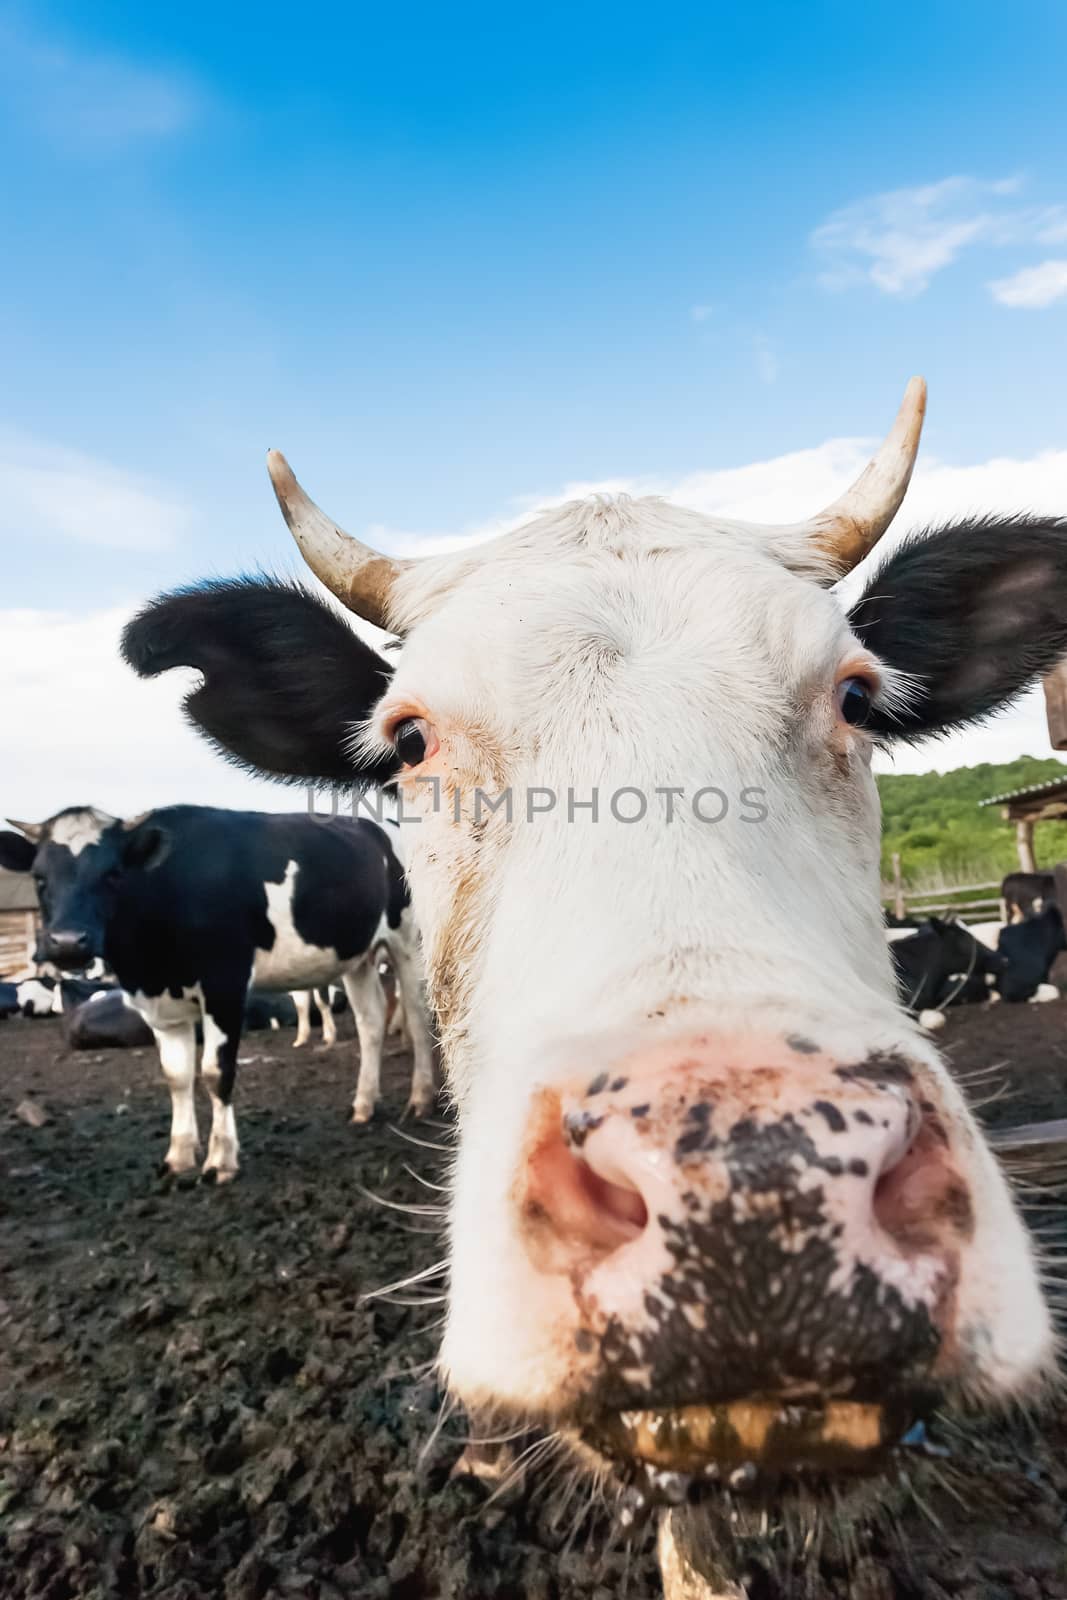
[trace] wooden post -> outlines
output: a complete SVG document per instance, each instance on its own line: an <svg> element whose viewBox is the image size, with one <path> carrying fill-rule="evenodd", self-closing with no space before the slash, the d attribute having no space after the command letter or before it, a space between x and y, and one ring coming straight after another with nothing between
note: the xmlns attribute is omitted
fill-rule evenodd
<svg viewBox="0 0 1067 1600"><path fill-rule="evenodd" d="M901 857L899 852L892 852L893 883L894 889L894 903L895 915L902 920L906 914L906 907L902 879Z"/></svg>
<svg viewBox="0 0 1067 1600"><path fill-rule="evenodd" d="M1056 750L1067 750L1067 660L1060 662L1043 680L1049 736L1052 748Z"/></svg>
<svg viewBox="0 0 1067 1600"><path fill-rule="evenodd" d="M1032 873L1037 871L1033 845L1033 835L1034 825L1031 820L1018 819L1016 823L1016 835L1017 849L1020 867L1023 872Z"/></svg>

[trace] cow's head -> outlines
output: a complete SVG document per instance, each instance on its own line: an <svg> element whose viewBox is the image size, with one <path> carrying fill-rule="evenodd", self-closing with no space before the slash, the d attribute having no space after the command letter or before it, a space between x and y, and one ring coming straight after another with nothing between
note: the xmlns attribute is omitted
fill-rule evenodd
<svg viewBox="0 0 1067 1600"><path fill-rule="evenodd" d="M332 610L296 587L264 580L212 583L159 599L129 626L124 651L142 675L190 664L203 676L186 709L215 744L257 770L295 778L401 780L414 895L460 1123L451 1227L451 1293L443 1365L466 1402L562 1425L625 1475L637 1460L700 1477L750 1460L787 1468L870 1460L935 1392L999 1402L1035 1391L1049 1373L1053 1345L1030 1246L999 1170L941 1061L896 1004L879 903L879 808L869 762L873 744L946 730L998 708L1067 650L1067 526L1025 519L951 526L898 548L847 615L829 587L865 554L896 511L911 471L925 394L917 380L883 450L852 491L818 518L784 528L758 528L689 513L657 500L592 500L561 506L482 549L410 563L390 562L342 533L306 499L280 456L270 466L283 511L311 567L349 608L405 638L393 672Z"/></svg>
<svg viewBox="0 0 1067 1600"><path fill-rule="evenodd" d="M104 955L105 931L126 870L147 864L161 849L160 831L143 824L143 818L127 824L93 807L70 807L41 823L14 822L20 833L0 831L0 867L33 874L43 921L35 958L66 970L80 970Z"/></svg>

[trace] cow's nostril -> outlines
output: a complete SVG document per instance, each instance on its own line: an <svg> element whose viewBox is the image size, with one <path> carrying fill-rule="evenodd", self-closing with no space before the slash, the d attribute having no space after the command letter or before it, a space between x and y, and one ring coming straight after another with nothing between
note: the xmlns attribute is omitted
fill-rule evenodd
<svg viewBox="0 0 1067 1600"><path fill-rule="evenodd" d="M638 1238L648 1222L648 1210L640 1193L634 1187L604 1176L580 1155L570 1149L558 1129L539 1144L531 1154L525 1176L522 1210L531 1231L551 1243L553 1259L561 1248L568 1253L604 1255Z"/></svg>
<svg viewBox="0 0 1067 1600"><path fill-rule="evenodd" d="M927 1119L921 1125L906 1150L884 1168L874 1188L872 1206L876 1224L905 1251L928 1246L933 1231L945 1225L966 1236L973 1226L970 1194L949 1154L943 1130L937 1120Z"/></svg>

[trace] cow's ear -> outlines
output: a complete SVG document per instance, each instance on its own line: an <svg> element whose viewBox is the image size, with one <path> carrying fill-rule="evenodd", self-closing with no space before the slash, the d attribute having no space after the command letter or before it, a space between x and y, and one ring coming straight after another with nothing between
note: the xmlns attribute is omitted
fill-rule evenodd
<svg viewBox="0 0 1067 1600"><path fill-rule="evenodd" d="M160 865L170 852L173 838L167 829L148 824L139 824L124 843L122 857L124 866L150 870Z"/></svg>
<svg viewBox="0 0 1067 1600"><path fill-rule="evenodd" d="M14 832L5 830L0 832L0 866L15 872L28 872L31 868L38 848L34 842Z"/></svg>
<svg viewBox="0 0 1067 1600"><path fill-rule="evenodd" d="M1007 519L990 518L957 523L903 542L874 576L848 616L859 639L882 660L905 675L902 703L876 708L867 726L882 737L910 740L964 726L997 711L1067 654L1067 519L1022 517Z"/></svg>
<svg viewBox="0 0 1067 1600"><path fill-rule="evenodd" d="M384 782L397 770L395 759L358 765L348 751L353 725L367 716L389 684L390 668L332 608L297 584L251 578L207 583L159 597L130 621L122 637L122 655L138 674L147 678L181 665L200 671L204 682L187 696L183 706L191 722L221 751L252 770L281 778L367 784Z"/></svg>

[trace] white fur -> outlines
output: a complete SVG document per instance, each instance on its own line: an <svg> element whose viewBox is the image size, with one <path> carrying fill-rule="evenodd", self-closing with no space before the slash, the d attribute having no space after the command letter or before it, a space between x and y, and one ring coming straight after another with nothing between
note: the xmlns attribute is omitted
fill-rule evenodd
<svg viewBox="0 0 1067 1600"><path fill-rule="evenodd" d="M16 1000L21 1011L29 1007L29 1016L38 1017L54 1014L56 1010L56 997L60 994L58 983L54 989L50 989L38 979L28 979L16 985Z"/></svg>
<svg viewBox="0 0 1067 1600"><path fill-rule="evenodd" d="M65 847L76 857L86 848L99 842L104 831L117 820L97 809L89 807L60 816L52 822L49 832L50 841L54 844Z"/></svg>
<svg viewBox="0 0 1067 1600"><path fill-rule="evenodd" d="M997 951L1000 934L1004 926L1003 922L990 921L980 923L968 924L968 930L972 936L978 940L989 949Z"/></svg>
<svg viewBox="0 0 1067 1600"><path fill-rule="evenodd" d="M956 1332L973 1359L972 1386L1002 1396L1025 1390L1051 1363L1052 1339L1029 1244L1000 1172L937 1053L898 1007L880 907L878 806L867 737L837 722L833 689L838 674L869 660L833 596L809 580L818 563L782 534L765 537L651 500L571 503L476 552L419 561L393 586L393 623L409 636L388 694L361 742L381 746L389 718L417 706L438 732L442 748L428 768L443 780L446 804L434 815L429 788L408 784L404 807L422 822L402 830L461 1125L451 1226L452 1284L443 1362L464 1398L548 1405L563 1379L561 1344L529 1308L545 1289L520 1242L512 1197L534 1090L603 1068L642 1043L710 1029L803 1031L845 1061L878 1050L902 1050L927 1073L950 1117L954 1156L971 1189L977 1227L961 1263ZM726 821L709 827L685 811L669 824L655 811L631 826L610 815L605 798L620 787L682 786L689 793L714 783L736 802ZM562 807L528 822L520 798L533 786L605 796L598 822ZM520 799L511 822L500 812L474 828L472 794L508 785ZM768 815L760 825L744 821L737 797L751 786L764 790ZM451 786L467 796L454 817Z"/></svg>

